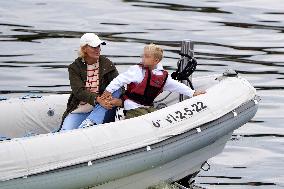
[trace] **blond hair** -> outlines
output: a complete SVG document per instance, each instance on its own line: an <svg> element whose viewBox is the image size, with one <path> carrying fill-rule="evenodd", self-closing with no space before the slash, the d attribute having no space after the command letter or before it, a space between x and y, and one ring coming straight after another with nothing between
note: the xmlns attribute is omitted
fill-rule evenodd
<svg viewBox="0 0 284 189"><path fill-rule="evenodd" d="M84 46L80 46L79 50L78 51L78 56L82 58L86 57L85 56L85 54L82 48L86 46L85 44Z"/></svg>
<svg viewBox="0 0 284 189"><path fill-rule="evenodd" d="M144 47L144 50L149 52L154 55L154 58L156 58L160 60L161 61L163 57L163 49L158 45L152 43L147 45Z"/></svg>

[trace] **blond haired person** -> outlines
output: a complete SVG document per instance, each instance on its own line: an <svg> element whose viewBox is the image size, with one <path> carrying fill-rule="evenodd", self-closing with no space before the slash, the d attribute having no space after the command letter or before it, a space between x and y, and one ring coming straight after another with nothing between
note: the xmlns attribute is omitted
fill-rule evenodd
<svg viewBox="0 0 284 189"><path fill-rule="evenodd" d="M142 63L139 65L132 66L125 72L116 77L106 88L106 90L103 95L107 99L112 93L121 87L127 84L127 90L123 96L124 100L124 108L126 112L126 119L146 114L152 112L156 110L153 106L154 99L162 92L165 91L175 92L186 95L190 97L206 93L205 92L192 90L187 86L173 79L169 76L167 71L163 69L161 62L163 55L163 51L161 47L157 45L153 44L149 44L144 47L144 51L142 57Z"/></svg>
<svg viewBox="0 0 284 189"><path fill-rule="evenodd" d="M101 54L101 45L106 45L106 43L99 38L95 33L85 33L80 39L80 45L79 56L73 63L68 66L69 77L71 89L71 94L68 101L67 108L63 116L63 123L60 129L63 130L69 130L103 123L107 122L114 121L115 111L115 107L121 105L121 101L119 98L121 93L119 89L113 92L113 98L107 100L99 96L103 93L103 92L108 84L119 74L113 63L107 58Z"/></svg>

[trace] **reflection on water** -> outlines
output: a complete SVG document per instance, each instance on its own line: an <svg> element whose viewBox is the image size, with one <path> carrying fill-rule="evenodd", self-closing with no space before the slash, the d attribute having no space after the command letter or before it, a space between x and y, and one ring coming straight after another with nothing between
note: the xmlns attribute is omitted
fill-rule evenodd
<svg viewBox="0 0 284 189"><path fill-rule="evenodd" d="M183 11L196 12L215 13L230 14L232 13L220 10L219 9L218 7L209 7L201 6L203 7L196 6L192 6L181 4L174 3L156 2L147 1L135 0L124 0L123 2L135 3L131 5L134 6L146 8L165 9L175 11Z"/></svg>
<svg viewBox="0 0 284 189"><path fill-rule="evenodd" d="M209 74L221 73L228 68L233 68L254 85L262 99L259 110L255 118L243 127L237 130L226 147L223 153L209 160L212 169L207 172L201 172L196 180L197 184L209 188L256 188L277 188L284 187L284 169L282 165L284 160L283 140L284 132L283 128L284 116L284 33L284 3L280 0L263 1L265 0L236 1L214 0L191 1L179 0L175 1L165 0L142 1L138 0L80 1L70 0L37 2L33 0L23 1L0 1L0 96L9 96L28 93L67 93L70 89L66 67L76 58L79 44L79 37L86 32L96 32L108 43L101 51L117 65L119 70L123 71L129 66L140 62L140 55L145 44L153 42L161 45L165 51L164 65L170 72L174 70L179 56L180 41L184 39L190 39L195 42L195 55L198 60L198 66L194 76L203 76Z"/></svg>

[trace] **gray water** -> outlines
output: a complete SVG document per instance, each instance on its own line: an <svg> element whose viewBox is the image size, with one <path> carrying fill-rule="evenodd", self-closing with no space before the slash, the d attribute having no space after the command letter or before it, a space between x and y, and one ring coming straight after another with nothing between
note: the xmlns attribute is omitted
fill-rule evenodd
<svg viewBox="0 0 284 189"><path fill-rule="evenodd" d="M199 64L193 77L221 73L228 68L232 68L238 71L240 75L248 79L256 88L262 99L256 116L248 123L236 131L226 147L223 153L209 160L212 169L206 172L202 171L196 179L197 184L209 189L222 188L236 189L241 188L261 189L266 188L284 188L284 130L283 125L284 117L284 3L280 0L195 0L189 1L183 0L169 1L171 0L151 1L127 0L122 1L114 0L100 1L83 0L79 1L71 0L43 0L39 1L31 0L16 0L10 1L0 0L0 96L15 96L30 93L66 93L70 90L67 71L67 67L76 57L79 44L79 37L86 32L94 32L100 35L108 44L102 48L102 53L108 56L117 66L119 71L123 71L130 65L140 62L140 55L145 44L153 42L162 46L165 50L163 64L171 72L175 69L181 40L189 39L195 42L195 55Z"/></svg>

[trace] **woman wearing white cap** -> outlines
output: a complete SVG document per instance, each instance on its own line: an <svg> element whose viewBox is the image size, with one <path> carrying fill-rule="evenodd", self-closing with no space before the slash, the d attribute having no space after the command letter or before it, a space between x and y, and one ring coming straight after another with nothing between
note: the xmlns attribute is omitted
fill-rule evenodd
<svg viewBox="0 0 284 189"><path fill-rule="evenodd" d="M119 106L123 103L119 98L121 94L121 90L114 92L111 100L104 99L100 96L103 92L108 84L119 74L113 63L108 59L100 54L101 50L101 45L105 45L106 43L93 33L85 33L80 40L80 45L79 56L68 68L70 84L72 91L68 101L67 108L63 116L63 123L60 130L69 130L107 122L114 121L115 111L115 107Z"/></svg>

